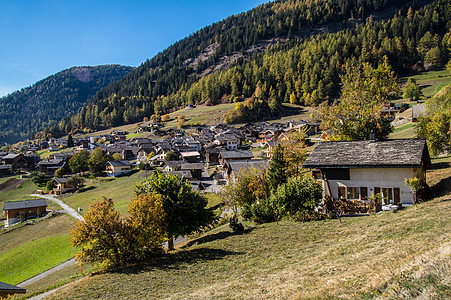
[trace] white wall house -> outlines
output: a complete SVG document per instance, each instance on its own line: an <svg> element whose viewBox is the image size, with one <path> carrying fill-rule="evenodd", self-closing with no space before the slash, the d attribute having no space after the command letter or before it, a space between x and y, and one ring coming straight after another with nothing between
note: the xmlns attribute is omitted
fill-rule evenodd
<svg viewBox="0 0 451 300"><path fill-rule="evenodd" d="M121 161L108 161L106 165L106 172L109 177L114 177L127 174L131 172L131 163L128 161L125 160Z"/></svg>
<svg viewBox="0 0 451 300"><path fill-rule="evenodd" d="M401 139L399 140L373 141L344 141L322 142L318 144L304 164L305 168L313 169L313 175L322 182L324 194L329 195L336 199L359 200L365 200L374 195L380 193L383 199L383 204L392 204L411 205L413 201L413 195L411 190L405 183L405 178L419 177L424 183L426 179L426 169L430 164L430 159L425 140L419 139Z"/></svg>

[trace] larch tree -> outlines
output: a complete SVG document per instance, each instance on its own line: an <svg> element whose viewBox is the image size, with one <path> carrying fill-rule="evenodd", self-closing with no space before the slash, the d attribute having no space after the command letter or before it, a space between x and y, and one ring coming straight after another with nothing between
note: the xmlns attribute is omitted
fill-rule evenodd
<svg viewBox="0 0 451 300"><path fill-rule="evenodd" d="M280 144L275 147L269 166L267 175L269 183L271 190L276 190L278 186L287 181L287 169L286 162L284 158L284 149Z"/></svg>
<svg viewBox="0 0 451 300"><path fill-rule="evenodd" d="M395 76L385 56L384 62L375 69L369 64L365 63L360 66L346 66L346 73L341 77L342 81L342 94L339 102L331 106L325 104L321 109L322 121L322 127L332 131L331 139L340 140L364 140L369 138L372 131L377 139L386 139L393 128L390 123L382 114L382 108L388 104L390 97L398 92L398 84Z"/></svg>

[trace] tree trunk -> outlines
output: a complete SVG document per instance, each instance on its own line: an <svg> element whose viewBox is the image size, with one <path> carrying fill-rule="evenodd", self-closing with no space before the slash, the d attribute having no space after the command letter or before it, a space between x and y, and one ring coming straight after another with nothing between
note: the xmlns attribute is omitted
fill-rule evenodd
<svg viewBox="0 0 451 300"><path fill-rule="evenodd" d="M174 239L172 236L168 241L168 250L171 251L175 249L174 246Z"/></svg>

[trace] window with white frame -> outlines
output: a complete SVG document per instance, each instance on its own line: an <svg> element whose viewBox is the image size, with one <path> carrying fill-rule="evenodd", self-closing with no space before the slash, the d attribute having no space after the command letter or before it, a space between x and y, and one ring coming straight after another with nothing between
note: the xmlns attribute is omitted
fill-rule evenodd
<svg viewBox="0 0 451 300"><path fill-rule="evenodd" d="M347 187L347 199L360 199L360 188L358 187Z"/></svg>

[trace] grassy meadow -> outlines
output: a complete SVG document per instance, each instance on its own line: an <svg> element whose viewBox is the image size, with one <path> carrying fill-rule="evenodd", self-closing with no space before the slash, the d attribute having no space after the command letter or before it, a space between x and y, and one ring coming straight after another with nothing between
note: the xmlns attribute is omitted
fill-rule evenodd
<svg viewBox="0 0 451 300"><path fill-rule="evenodd" d="M296 299L375 298L410 299L415 297L443 299L451 297L451 224L448 219L451 214L451 156L434 159L427 176L429 184L438 197L430 201L395 212L388 212L362 217L301 223L288 220L260 225L245 223L245 233L235 235L228 226L224 225L180 245L176 252L140 264L109 272L95 272L68 285L49 297L57 299L124 298L214 299Z"/></svg>
<svg viewBox="0 0 451 300"><path fill-rule="evenodd" d="M84 187L74 194L70 194L62 199L66 203L73 208L77 209L78 207L82 208L81 214L84 214L89 209L89 205L94 202L99 201L104 197L112 198L114 200L116 208L123 213L126 213L130 199L134 196L133 191L135 185L145 180L145 172L139 171L128 175L116 178L110 177L103 177L92 179L87 179L85 187Z"/></svg>
<svg viewBox="0 0 451 300"><path fill-rule="evenodd" d="M33 193L38 189L41 189L31 181L27 180L28 181L25 181L19 185L14 189L6 191L1 191L0 194L0 204L6 201L10 201L30 199L29 195ZM19 176L10 176L12 177L8 177L0 178L0 184L6 181L11 178L19 178Z"/></svg>
<svg viewBox="0 0 451 300"><path fill-rule="evenodd" d="M417 84L420 85L422 91L424 96L429 98L433 96L445 86L451 83L451 75L449 71L445 69L446 70L433 71L423 72L419 74L412 76L406 77L405 79L411 78L415 79Z"/></svg>
<svg viewBox="0 0 451 300"><path fill-rule="evenodd" d="M60 264L72 258L76 254L76 249L72 248L69 242L70 236L68 230L74 225L74 221L69 215L60 215L34 224L21 226L12 230L0 232L0 266L0 281L12 284L17 284Z"/></svg>

